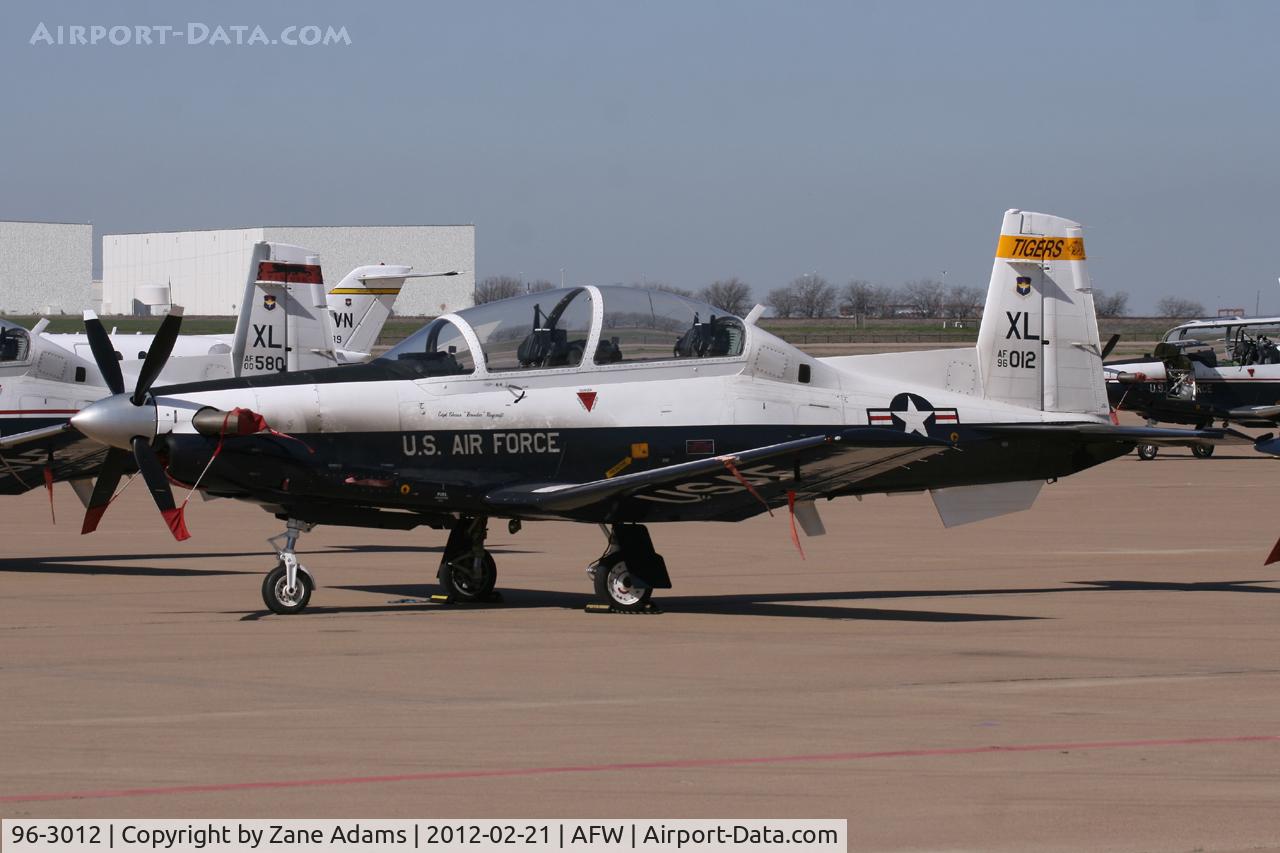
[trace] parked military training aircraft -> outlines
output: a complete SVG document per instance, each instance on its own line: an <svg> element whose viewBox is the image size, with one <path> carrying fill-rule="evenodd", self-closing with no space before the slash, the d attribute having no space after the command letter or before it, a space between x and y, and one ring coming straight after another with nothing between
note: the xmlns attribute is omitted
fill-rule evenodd
<svg viewBox="0 0 1280 853"><path fill-rule="evenodd" d="M72 417L75 430L110 447L86 514L85 531L94 529L133 456L175 537L188 535L167 477L213 494L258 503L287 522L276 565L262 584L264 601L274 612L296 612L306 607L315 583L294 555L297 537L316 524L408 529L421 525L450 531L437 577L453 599L482 599L494 589L497 568L484 543L489 520L566 519L602 525L606 551L589 569L598 595L616 609L642 609L654 589L671 586L665 562L652 548L647 522L734 520L785 507L810 536L824 532L815 501L863 493L929 491L947 527L1029 508L1044 483L1122 455L1138 442L1185 441L1189 431L1111 425L1081 225L1055 216L1012 210L1004 216L977 346L946 350L814 359L757 326L759 305L744 320L669 293L614 287L575 287L527 295L442 316L370 364L152 388L163 340L173 340L181 319L168 317L130 395L92 318L86 325L113 394ZM1207 443L1248 441L1221 429L1190 432ZM307 265L285 265L281 271L306 277Z"/></svg>
<svg viewBox="0 0 1280 853"><path fill-rule="evenodd" d="M1280 317L1196 319L1173 328L1146 358L1105 363L1109 399L1117 410L1135 411L1151 423L1162 422L1209 426L1214 422L1264 428L1280 425L1280 349L1274 341L1280 338ZM1152 459L1158 454L1158 446L1142 444L1138 448L1139 458ZM1192 444L1194 455L1206 459L1213 454L1213 445ZM1280 442L1262 443L1258 448L1272 453L1280 449Z"/></svg>

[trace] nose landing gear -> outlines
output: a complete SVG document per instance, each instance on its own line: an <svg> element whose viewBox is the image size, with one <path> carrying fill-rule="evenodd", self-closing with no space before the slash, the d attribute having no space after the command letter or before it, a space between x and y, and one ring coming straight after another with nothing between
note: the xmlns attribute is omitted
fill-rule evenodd
<svg viewBox="0 0 1280 853"><path fill-rule="evenodd" d="M309 571L297 560L295 549L301 534L310 531L315 525L289 518L285 532L268 540L276 551L280 562L265 576L262 588L263 601L271 612L283 615L294 614L302 611L307 605L315 585Z"/></svg>

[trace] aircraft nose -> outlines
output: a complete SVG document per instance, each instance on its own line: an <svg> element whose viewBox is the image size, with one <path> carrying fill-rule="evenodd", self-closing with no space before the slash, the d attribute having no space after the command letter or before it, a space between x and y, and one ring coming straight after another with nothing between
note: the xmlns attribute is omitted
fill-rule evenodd
<svg viewBox="0 0 1280 853"><path fill-rule="evenodd" d="M155 438L157 428L157 411L154 402L148 400L141 405L134 405L127 394L117 394L91 404L70 418L71 426L87 437L102 444L123 449L131 449L131 439L140 435L148 440Z"/></svg>

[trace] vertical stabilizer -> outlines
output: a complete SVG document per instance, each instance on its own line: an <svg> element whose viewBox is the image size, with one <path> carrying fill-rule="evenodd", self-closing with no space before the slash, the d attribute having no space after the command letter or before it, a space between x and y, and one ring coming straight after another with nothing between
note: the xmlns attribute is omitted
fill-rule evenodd
<svg viewBox="0 0 1280 853"><path fill-rule="evenodd" d="M334 365L335 361L332 318L329 313L319 259L314 253L300 247L283 244L263 242L255 245L232 348L233 372L238 376L311 369Z"/></svg>
<svg viewBox="0 0 1280 853"><path fill-rule="evenodd" d="M1004 214L978 341L978 364L985 398L1045 411L1106 414L1108 410L1099 339L1081 224L1062 217L1013 209Z"/></svg>
<svg viewBox="0 0 1280 853"><path fill-rule="evenodd" d="M379 264L358 267L346 275L328 294L328 306L334 326L334 343L346 361L362 360L368 357L386 321L390 317L395 302L406 280L424 276L411 274L411 266Z"/></svg>

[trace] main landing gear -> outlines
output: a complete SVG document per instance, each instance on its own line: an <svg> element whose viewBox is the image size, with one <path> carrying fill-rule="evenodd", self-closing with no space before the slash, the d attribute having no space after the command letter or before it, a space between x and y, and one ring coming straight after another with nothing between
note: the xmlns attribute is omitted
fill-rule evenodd
<svg viewBox="0 0 1280 853"><path fill-rule="evenodd" d="M663 558L655 552L647 530L643 525L615 525L611 528L601 525L608 541L604 555L586 569L601 604L587 606L592 612L658 612L649 602L654 588L670 588L671 584Z"/></svg>
<svg viewBox="0 0 1280 853"><path fill-rule="evenodd" d="M437 576L443 591L444 601L456 602L501 601L501 596L493 590L496 583L496 563L491 553L484 548L488 518L483 515L473 518L461 517L451 531L440 564Z"/></svg>
<svg viewBox="0 0 1280 853"><path fill-rule="evenodd" d="M271 611L278 614L292 614L300 612L307 606L314 587L314 582L308 570L297 560L295 549L300 535L311 530L315 525L289 518L285 533L267 540L277 551L279 562L265 577L262 587L263 601Z"/></svg>
<svg viewBox="0 0 1280 853"><path fill-rule="evenodd" d="M653 589L670 589L671 583L663 557L656 553L646 527L636 524L618 524L610 526L600 525L608 541L604 554L587 569L600 603L588 605L589 612L659 613L650 602ZM453 525L442 556L437 576L444 594L431 597L443 603L481 602L501 601L501 596L495 590L497 574L495 560L485 546L488 516L463 516ZM262 586L263 601L272 613L295 614L305 609L315 588L311 573L298 560L295 547L301 535L313 529L314 524L289 518L285 532L269 540L278 555L278 563L265 577ZM512 521L510 527L513 533L519 529L519 521Z"/></svg>

